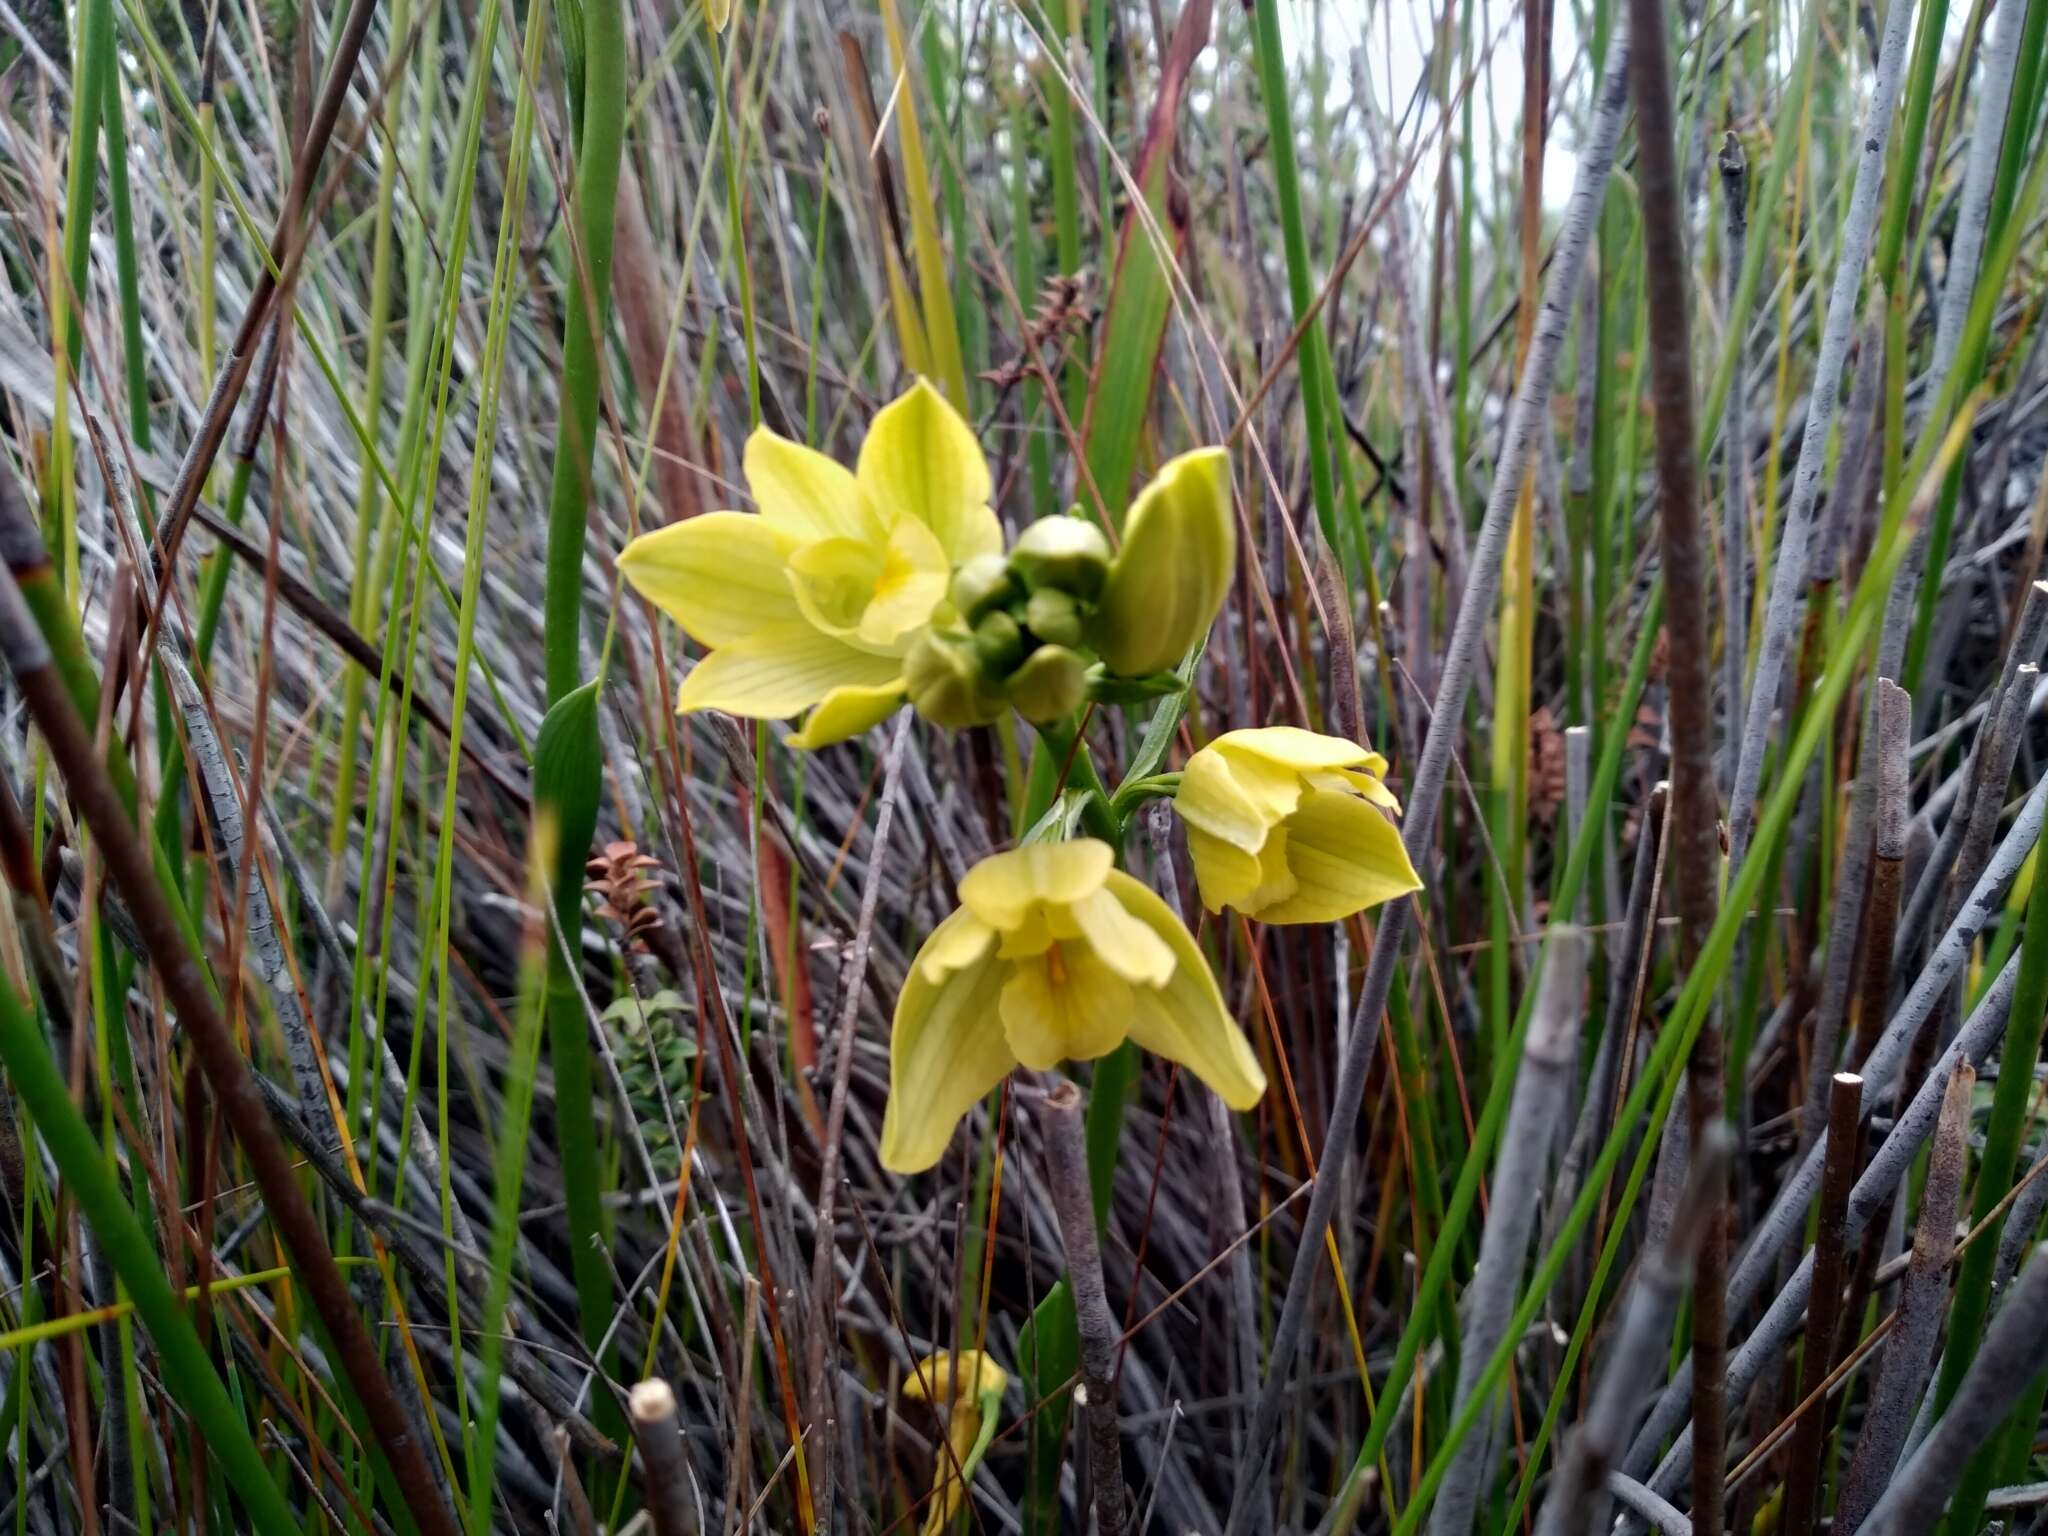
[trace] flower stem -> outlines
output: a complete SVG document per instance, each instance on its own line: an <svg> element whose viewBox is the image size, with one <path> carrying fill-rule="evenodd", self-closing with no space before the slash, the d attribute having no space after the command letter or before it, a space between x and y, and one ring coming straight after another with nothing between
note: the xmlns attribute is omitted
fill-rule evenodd
<svg viewBox="0 0 2048 1536"><path fill-rule="evenodd" d="M1085 1410L1089 1479L1100 1536L1120 1536L1124 1529L1126 1500L1116 1411L1115 1376L1118 1329L1107 1302L1090 1189L1080 1093L1073 1081L1061 1080L1044 1100L1047 1179L1066 1253L1069 1284L1074 1298L1083 1363L1082 1382L1075 1399Z"/></svg>
<svg viewBox="0 0 2048 1536"><path fill-rule="evenodd" d="M1090 834L1106 841L1116 850L1121 864L1124 844L1124 826L1122 818L1113 808L1111 795L1096 771L1084 737L1066 719L1038 724L1037 728L1044 748L1052 755L1060 784L1070 783L1083 793L1082 818Z"/></svg>

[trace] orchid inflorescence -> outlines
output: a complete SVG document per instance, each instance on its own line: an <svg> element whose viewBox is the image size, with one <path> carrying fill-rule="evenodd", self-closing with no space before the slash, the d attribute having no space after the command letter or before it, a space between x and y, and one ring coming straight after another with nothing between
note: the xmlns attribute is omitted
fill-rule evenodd
<svg viewBox="0 0 2048 1536"><path fill-rule="evenodd" d="M922 380L877 414L852 471L763 427L747 442L743 466L758 512L715 511L634 539L618 562L628 581L708 651L683 681L678 707L766 719L805 718L787 742L812 750L862 734L907 703L936 728L992 725L1014 710L1070 761L1087 762L1073 719L1084 705L1175 694L1223 603L1237 560L1229 468L1223 448L1198 449L1165 463L1122 520L1120 544L1079 513L1036 520L1005 549L989 469L966 421ZM1167 901L1119 867L1128 812L1142 799L1169 797L1180 817L1203 906L1271 923L1335 923L1418 888L1380 756L1357 743L1291 726L1231 731L1191 754L1180 772L1148 774L1088 806L1091 837L1059 839L1075 818L1042 817L1020 847L983 858L959 883L960 907L936 926L915 956L895 1007L881 1161L903 1175L935 1166L967 1111L1020 1066L1036 1071L1103 1057L1128 1040L1185 1068L1240 1112L1259 1101L1267 1079L1194 937Z"/></svg>

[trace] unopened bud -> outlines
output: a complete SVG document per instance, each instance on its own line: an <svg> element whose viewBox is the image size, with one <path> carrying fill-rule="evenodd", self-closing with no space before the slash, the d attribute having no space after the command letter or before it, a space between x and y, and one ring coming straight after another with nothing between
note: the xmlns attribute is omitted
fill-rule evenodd
<svg viewBox="0 0 2048 1536"><path fill-rule="evenodd" d="M1028 722L1039 723L1068 716L1081 702L1086 692L1087 664L1080 655L1059 645L1042 645L1030 655L1008 680L1009 701Z"/></svg>
<svg viewBox="0 0 2048 1536"><path fill-rule="evenodd" d="M1004 606L1016 595L1017 585L1003 556L992 553L974 557L960 566L953 576L950 589L951 600L963 619L972 624L993 608Z"/></svg>
<svg viewBox="0 0 2048 1536"><path fill-rule="evenodd" d="M1025 627L1041 641L1062 646L1077 646L1082 642L1085 626L1082 612L1075 598L1067 592L1048 587L1032 592L1024 611Z"/></svg>
<svg viewBox="0 0 2048 1536"><path fill-rule="evenodd" d="M974 627L974 649L984 671L995 677L1007 676L1024 656L1024 634L1016 621L1008 612L998 609L985 614Z"/></svg>
<svg viewBox="0 0 2048 1536"><path fill-rule="evenodd" d="M914 708L931 723L951 730L989 723L1000 713L1000 701L991 697L971 638L964 636L929 633L919 639L904 659L904 677L907 693Z"/></svg>
<svg viewBox="0 0 2048 1536"><path fill-rule="evenodd" d="M1133 677L1172 669L1206 633L1228 592L1235 558L1235 537L1226 452L1219 447L1186 453L1169 462L1139 495L1126 520L1124 539L1097 607L1092 632L1093 646L1113 673Z"/></svg>
<svg viewBox="0 0 2048 1536"><path fill-rule="evenodd" d="M1031 590L1054 589L1084 601L1092 601L1101 590L1110 570L1110 554L1106 538L1093 524L1071 516L1043 518L1024 530L1010 552L1009 564Z"/></svg>

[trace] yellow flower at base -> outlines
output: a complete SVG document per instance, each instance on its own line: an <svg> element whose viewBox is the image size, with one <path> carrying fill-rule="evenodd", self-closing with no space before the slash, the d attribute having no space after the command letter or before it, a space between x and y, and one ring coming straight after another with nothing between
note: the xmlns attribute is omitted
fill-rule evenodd
<svg viewBox="0 0 2048 1536"><path fill-rule="evenodd" d="M1398 803L1382 782L1386 760L1351 742L1293 727L1229 731L1192 755L1184 769L1174 802L1186 829L1201 898L1211 912L1230 907L1267 924L1335 922L1420 887L1398 830L1383 812L1398 812Z"/></svg>
<svg viewBox="0 0 2048 1536"><path fill-rule="evenodd" d="M1007 1386L1008 1375L982 1351L964 1350L956 1358L945 1350L925 1358L902 1384L902 1397L946 1408L946 1449L936 1455L931 1500L922 1530L925 1536L941 1536L965 1502L967 1484L991 1437L995 1411Z"/></svg>
<svg viewBox="0 0 2048 1536"><path fill-rule="evenodd" d="M891 1082L880 1146L882 1164L899 1174L917 1173L937 1163L961 1117L1015 1067L1048 1070L1062 1061L1099 1059L1128 1039L1189 1069L1235 1109L1249 1109L1265 1090L1265 1077L1245 1037L1228 1013L1205 960L1177 916L1147 886L1116 869L1109 844L1088 839L1030 846L984 858L960 883L961 907L934 929L913 962L895 1011L891 1044Z"/></svg>
<svg viewBox="0 0 2048 1536"><path fill-rule="evenodd" d="M846 739L882 721L904 701L903 659L944 602L954 565L1002 548L988 467L966 421L922 380L876 416L852 473L822 454L759 428L744 450L744 471L759 512L711 512L635 538L620 554L619 568L636 589L709 650L680 688L681 711L714 709L749 718L787 718L813 711L792 744L813 748Z"/></svg>

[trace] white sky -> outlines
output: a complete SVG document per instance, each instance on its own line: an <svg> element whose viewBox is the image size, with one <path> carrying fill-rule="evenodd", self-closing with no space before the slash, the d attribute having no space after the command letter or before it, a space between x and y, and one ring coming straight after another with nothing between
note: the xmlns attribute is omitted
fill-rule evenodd
<svg viewBox="0 0 2048 1536"><path fill-rule="evenodd" d="M1322 43L1334 101L1347 97L1353 56L1361 48L1371 67L1373 87L1382 108L1397 115L1405 110L1427 65L1435 18L1428 0L1322 0ZM1474 84L1473 115L1482 178L1490 149L1514 143L1519 135L1523 69L1520 8L1513 0L1479 0L1480 36L1493 42L1486 75ZM1581 101L1589 84L1583 73L1566 73L1582 58L1573 4L1553 3L1552 90L1566 89ZM1560 208L1569 196L1577 161L1574 130L1569 117L1559 122L1547 148L1543 178L1545 205ZM1289 52L1306 66L1315 45L1316 0L1281 0L1282 37ZM1418 124L1411 122L1405 144L1412 147ZM1433 114L1419 126L1429 133Z"/></svg>

